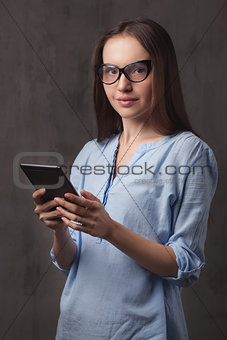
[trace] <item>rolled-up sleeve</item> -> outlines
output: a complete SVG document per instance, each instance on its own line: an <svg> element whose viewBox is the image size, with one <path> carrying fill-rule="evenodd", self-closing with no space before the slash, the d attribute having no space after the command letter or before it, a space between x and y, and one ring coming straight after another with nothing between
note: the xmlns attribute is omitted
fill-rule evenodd
<svg viewBox="0 0 227 340"><path fill-rule="evenodd" d="M169 280L177 285L183 287L189 286L196 282L200 274L200 270L205 264L204 248L206 236L210 205L216 189L218 178L218 170L216 160L212 150L206 145L197 144L194 149L187 153L190 157L186 164L190 166L190 173L185 177L177 200L173 209L175 213L173 217L173 230L172 234L165 245L172 247L176 256L176 260L178 265L178 270L177 277L165 277L163 278Z"/></svg>
<svg viewBox="0 0 227 340"><path fill-rule="evenodd" d="M69 270L64 269L59 266L57 260L56 260L54 255L53 248L51 248L50 253L50 257L51 255L52 262L61 272L67 276L69 274ZM70 234L74 242L77 243L76 232L75 230L69 227L68 227ZM78 252L77 253L75 261L76 259L77 261Z"/></svg>

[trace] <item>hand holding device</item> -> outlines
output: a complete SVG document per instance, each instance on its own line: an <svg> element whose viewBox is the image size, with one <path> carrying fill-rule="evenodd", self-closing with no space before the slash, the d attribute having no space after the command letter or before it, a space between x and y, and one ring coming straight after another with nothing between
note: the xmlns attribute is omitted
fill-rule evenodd
<svg viewBox="0 0 227 340"><path fill-rule="evenodd" d="M32 196L34 201L35 207L34 212L38 215L40 220L45 223L46 226L56 231L57 230L64 228L62 229L67 229L67 227L63 222L61 218L62 216L61 212L59 212L56 208L59 204L54 200L49 200L44 203L44 201L42 197L45 193L46 189L42 188L35 191Z"/></svg>
<svg viewBox="0 0 227 340"><path fill-rule="evenodd" d="M68 228L61 219L62 214L55 208L59 205L54 199L54 197L64 197L65 192L72 193L78 196L78 194L71 183L65 175L61 167L59 166L36 165L32 164L19 164L33 185L37 190L32 194L35 206L34 212L39 216L40 220L44 222L49 228L56 230L63 227Z"/></svg>

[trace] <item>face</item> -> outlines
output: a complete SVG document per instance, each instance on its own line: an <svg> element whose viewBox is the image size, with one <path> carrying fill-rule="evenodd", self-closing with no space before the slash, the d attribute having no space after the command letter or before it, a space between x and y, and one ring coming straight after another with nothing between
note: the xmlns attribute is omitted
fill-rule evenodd
<svg viewBox="0 0 227 340"><path fill-rule="evenodd" d="M152 69L147 78L143 81L138 83L134 83L127 79L124 74L121 74L120 79L113 84L109 85L103 84L105 92L110 103L123 119L146 119L151 110L152 88ZM127 35L118 35L109 39L104 46L103 53L103 63L107 63L115 65L121 68L133 62L144 60L150 60L151 58L148 52L135 37Z"/></svg>

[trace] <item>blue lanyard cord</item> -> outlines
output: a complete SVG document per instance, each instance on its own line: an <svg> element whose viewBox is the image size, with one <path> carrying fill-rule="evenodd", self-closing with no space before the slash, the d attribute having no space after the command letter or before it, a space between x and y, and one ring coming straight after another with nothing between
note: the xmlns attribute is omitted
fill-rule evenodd
<svg viewBox="0 0 227 340"><path fill-rule="evenodd" d="M103 198L103 202L102 203L105 208L105 206L107 201L108 193L110 186L113 173L113 167L112 167L110 175L108 181L104 194Z"/></svg>
<svg viewBox="0 0 227 340"><path fill-rule="evenodd" d="M79 236L79 239L77 247L78 255L76 259L76 270L75 275L76 275L78 268L78 266L80 258L82 244L82 240L81 231L78 232Z"/></svg>
<svg viewBox="0 0 227 340"><path fill-rule="evenodd" d="M116 156L118 149L118 145L117 148L116 148L114 153L113 162L110 175L108 181L104 194L103 198L103 202L102 203L104 207L105 207L105 206L107 202L108 195L109 189L112 183L113 174L115 165ZM96 243L98 244L102 243L102 238L97 237L96 239Z"/></svg>

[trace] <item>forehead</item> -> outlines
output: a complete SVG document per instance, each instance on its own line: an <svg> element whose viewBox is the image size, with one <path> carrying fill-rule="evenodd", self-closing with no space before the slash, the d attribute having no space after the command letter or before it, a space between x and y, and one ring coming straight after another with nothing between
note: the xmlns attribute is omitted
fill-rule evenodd
<svg viewBox="0 0 227 340"><path fill-rule="evenodd" d="M125 35L117 35L107 40L104 46L103 51L103 63L109 63L117 65L117 66L122 67L130 63L141 60L150 59L150 56L148 52L135 37L129 35Z"/></svg>

